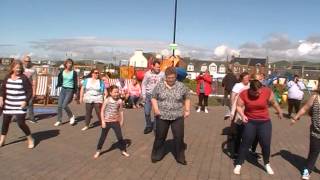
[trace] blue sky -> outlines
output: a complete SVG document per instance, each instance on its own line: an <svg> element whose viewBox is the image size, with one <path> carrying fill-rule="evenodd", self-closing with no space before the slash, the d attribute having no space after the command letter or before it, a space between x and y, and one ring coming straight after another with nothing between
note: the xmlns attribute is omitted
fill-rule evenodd
<svg viewBox="0 0 320 180"><path fill-rule="evenodd" d="M29 53L40 56L50 57L56 55L60 56L66 52L72 52L80 57L88 57L101 58L110 56L111 51L116 54L126 56L136 49L158 52L166 48L172 40L173 22L174 0L63 0L0 0L0 56ZM305 58L316 59L320 53L320 38L318 18L320 17L320 1L314 0L303 1L297 0L270 0L266 1L258 0L178 0L177 35L177 42L183 55L208 58L229 55L233 53L255 56L272 56L280 58Z"/></svg>

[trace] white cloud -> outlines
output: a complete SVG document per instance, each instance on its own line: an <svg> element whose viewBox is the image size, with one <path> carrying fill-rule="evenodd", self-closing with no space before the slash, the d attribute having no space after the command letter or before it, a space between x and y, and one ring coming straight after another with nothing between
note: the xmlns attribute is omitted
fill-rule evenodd
<svg viewBox="0 0 320 180"><path fill-rule="evenodd" d="M83 58L104 59L109 60L115 57L118 59L128 59L136 49L141 49L145 52L154 52L158 54L162 54L166 56L171 55L172 51L168 49L170 42L151 40L134 40L116 39L93 37L88 37L61 38L59 39L47 39L30 42L33 51L30 55L34 58L41 57L57 59L65 58L66 56L80 59ZM223 44L210 48L205 48L184 44L178 44L178 49L182 56L201 59L219 59L223 60L232 55L244 57L269 57L271 61L274 60L308 60L315 61L320 59L320 35L314 35L303 39L295 40L284 34L271 34L263 41L259 43L255 42L245 42L237 47L233 47ZM19 57L28 53L14 51L10 57Z"/></svg>
<svg viewBox="0 0 320 180"><path fill-rule="evenodd" d="M224 57L232 55L237 56L239 55L239 51L235 49L230 48L225 45L221 45L217 47L214 50L214 55L218 57Z"/></svg>

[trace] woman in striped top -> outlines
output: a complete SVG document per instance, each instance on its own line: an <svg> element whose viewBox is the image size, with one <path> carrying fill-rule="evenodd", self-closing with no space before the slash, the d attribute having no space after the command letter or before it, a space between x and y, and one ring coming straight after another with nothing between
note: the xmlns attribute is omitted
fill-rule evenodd
<svg viewBox="0 0 320 180"><path fill-rule="evenodd" d="M11 63L9 75L5 79L1 87L0 96L0 106L3 107L3 119L1 135L0 140L0 146L4 145L5 140L12 117L15 116L19 127L20 127L27 137L28 147L30 149L34 147L34 140L31 135L30 128L25 124L25 119L27 108L27 103L30 99L32 95L32 86L30 82L27 77L23 73L23 65L21 61L16 60Z"/></svg>
<svg viewBox="0 0 320 180"><path fill-rule="evenodd" d="M309 138L310 138L309 151L308 157L306 162L304 170L302 172L302 179L310 179L310 175L314 168L320 152L320 84L319 82L317 93L316 93L309 98L307 102L291 120L291 125L292 125L297 121L299 120L301 116L307 112L308 112L311 117L310 135ZM320 76L318 80L320 83Z"/></svg>

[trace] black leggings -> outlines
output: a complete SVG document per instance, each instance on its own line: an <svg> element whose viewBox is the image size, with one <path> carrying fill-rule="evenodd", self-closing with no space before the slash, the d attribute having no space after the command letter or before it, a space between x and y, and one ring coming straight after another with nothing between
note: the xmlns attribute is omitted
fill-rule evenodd
<svg viewBox="0 0 320 180"><path fill-rule="evenodd" d="M242 136L242 141L240 146L238 162L237 164L239 165L243 164L250 147L251 147L256 137L257 137L259 142L262 149L263 159L265 164L269 164L270 152L271 137L272 131L272 125L270 120L266 121L258 121L260 120L252 121L253 120L250 121L244 125L244 130Z"/></svg>
<svg viewBox="0 0 320 180"><path fill-rule="evenodd" d="M156 121L156 125L155 138L152 151L151 159L154 160L160 160L164 157L165 153L165 142L168 132L170 126L172 127L171 128L174 140L174 147L176 154L176 159L181 162L185 161L185 155L184 150L185 152L184 135L184 119L185 118L181 117L174 120L165 120L157 118Z"/></svg>
<svg viewBox="0 0 320 180"><path fill-rule="evenodd" d="M288 114L290 117L293 111L293 107L295 109L295 113L296 113L298 112L300 108L301 100L293 99L288 99Z"/></svg>
<svg viewBox="0 0 320 180"><path fill-rule="evenodd" d="M207 97L204 93L200 93L199 96L199 100L198 104L203 110L205 106L208 106L208 95Z"/></svg>
<svg viewBox="0 0 320 180"><path fill-rule="evenodd" d="M120 124L119 122L107 122L106 124L106 128L102 128L101 135L97 146L97 150L100 151L102 148L108 133L110 129L113 129L118 140L120 147L119 147L121 151L126 151L126 145L123 139L122 133L121 129Z"/></svg>
<svg viewBox="0 0 320 180"><path fill-rule="evenodd" d="M24 132L26 136L29 136L31 133L29 127L26 125L25 120L26 114L19 114L14 116L16 116L16 121L20 129ZM3 115L3 119L2 130L1 134L3 135L7 135L9 127L9 125L11 122L11 120L14 115L4 114Z"/></svg>
<svg viewBox="0 0 320 180"><path fill-rule="evenodd" d="M86 126L89 126L91 120L93 107L95 109L97 117L98 117L99 123L101 119L100 117L100 113L101 103L86 103L86 108L85 123Z"/></svg>
<svg viewBox="0 0 320 180"><path fill-rule="evenodd" d="M319 154L320 150L320 139L317 138L311 135L310 136L310 141L309 152L307 160L306 167L309 171L309 172L313 172L311 171L313 170Z"/></svg>

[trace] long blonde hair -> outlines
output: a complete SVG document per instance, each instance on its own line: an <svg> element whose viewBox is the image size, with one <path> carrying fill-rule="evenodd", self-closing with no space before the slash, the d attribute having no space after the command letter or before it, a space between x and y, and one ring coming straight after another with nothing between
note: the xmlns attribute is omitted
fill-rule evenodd
<svg viewBox="0 0 320 180"><path fill-rule="evenodd" d="M9 75L12 75L13 74L13 70L16 65L19 64L21 69L21 75L24 71L24 69L22 61L18 60L13 60L11 64L10 63Z"/></svg>

